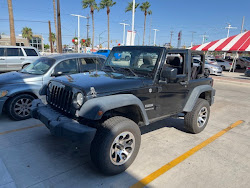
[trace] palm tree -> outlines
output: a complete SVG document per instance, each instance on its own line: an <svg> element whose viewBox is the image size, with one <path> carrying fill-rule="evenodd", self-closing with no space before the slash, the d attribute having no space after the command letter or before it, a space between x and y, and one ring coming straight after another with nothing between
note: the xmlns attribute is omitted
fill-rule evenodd
<svg viewBox="0 0 250 188"><path fill-rule="evenodd" d="M114 6L114 5L117 3L112 1L114 0L102 0L100 3L100 9L104 9L105 8L107 9L108 23L108 50L110 46L110 26L109 21L110 7Z"/></svg>
<svg viewBox="0 0 250 188"><path fill-rule="evenodd" d="M56 10L56 5L55 0L53 0L53 4L54 18L54 23L55 21L54 25L55 23L55 27L56 41L56 45L58 51L58 45L59 47L58 42L58 33L57 26L57 22L56 13L57 15Z"/></svg>
<svg viewBox="0 0 250 188"><path fill-rule="evenodd" d="M31 28L25 27L22 29L22 37L28 39L29 42L32 38L33 34L33 33Z"/></svg>
<svg viewBox="0 0 250 188"><path fill-rule="evenodd" d="M97 9L98 11L98 7L96 1L94 0L82 0L83 9L90 8L90 12L92 16L92 31L93 29L92 33L93 31L92 36L92 52L94 48L94 10L95 10Z"/></svg>
<svg viewBox="0 0 250 188"><path fill-rule="evenodd" d="M16 46L16 40L15 33L14 22L13 9L12 4L12 0L8 0L8 6L9 16L10 32L10 38L11 44L12 46Z"/></svg>
<svg viewBox="0 0 250 188"><path fill-rule="evenodd" d="M132 11L133 7L133 2L129 2L131 3L128 3L128 5L125 10L125 12L127 12ZM138 8L139 4L140 3L135 3L135 12L137 8Z"/></svg>
<svg viewBox="0 0 250 188"><path fill-rule="evenodd" d="M151 33L152 27L151 29L152 25L152 16L151 18L149 30L149 47L151 44ZM152 11L150 11L152 10L148 11L148 15L152 15Z"/></svg>
<svg viewBox="0 0 250 188"><path fill-rule="evenodd" d="M143 41L143 46L145 41L146 26L146 17L149 13L151 16L152 12L153 11L148 10L150 7L151 6L149 2L147 1L143 3L142 4L140 7L141 11L144 12L145 19L144 20L144 26Z"/></svg>
<svg viewBox="0 0 250 188"><path fill-rule="evenodd" d="M56 36L55 33L51 32L52 43L53 47L56 40ZM49 40L50 42L50 38L49 36Z"/></svg>

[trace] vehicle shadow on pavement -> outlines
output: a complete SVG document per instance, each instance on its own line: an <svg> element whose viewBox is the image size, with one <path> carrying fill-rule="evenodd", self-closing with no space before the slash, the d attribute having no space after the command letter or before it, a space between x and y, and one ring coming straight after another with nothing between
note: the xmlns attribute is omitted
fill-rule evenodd
<svg viewBox="0 0 250 188"><path fill-rule="evenodd" d="M189 133L184 127L184 119L168 118L166 118L166 119L155 122L151 124L149 125L151 126L145 126L141 127L141 131L142 135L165 127L171 128L174 128L180 131L187 133Z"/></svg>

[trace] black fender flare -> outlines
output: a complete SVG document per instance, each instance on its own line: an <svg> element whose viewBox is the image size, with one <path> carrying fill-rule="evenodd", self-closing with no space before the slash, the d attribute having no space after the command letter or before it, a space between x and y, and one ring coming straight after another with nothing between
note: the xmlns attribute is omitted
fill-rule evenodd
<svg viewBox="0 0 250 188"><path fill-rule="evenodd" d="M82 117L88 119L95 120L99 120L101 119L103 114L108 111L114 109L127 106L134 105L138 107L142 117L145 124L145 125L149 125L149 122L148 117L143 104L140 99L135 96L131 94L117 94L119 95L115 95L100 97L96 98L86 101L80 110L76 112L79 117ZM100 114L97 112L101 111L102 113Z"/></svg>
<svg viewBox="0 0 250 188"><path fill-rule="evenodd" d="M214 101L215 91L212 87L213 86L207 85L200 85L202 86L198 86L194 88L189 96L188 100L187 101L185 106L184 107L183 112L190 112L192 111L194 106L195 106L196 102L199 97L201 93L206 92L210 92L210 99L212 99L208 102L210 102L210 106L212 105Z"/></svg>

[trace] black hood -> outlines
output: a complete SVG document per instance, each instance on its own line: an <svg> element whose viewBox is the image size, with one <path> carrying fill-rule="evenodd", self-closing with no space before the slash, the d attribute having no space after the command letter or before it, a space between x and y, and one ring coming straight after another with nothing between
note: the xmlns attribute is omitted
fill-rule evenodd
<svg viewBox="0 0 250 188"><path fill-rule="evenodd" d="M147 79L140 77L128 77L118 73L113 73L97 72L97 74L95 73L90 73L92 74L87 73L73 74L75 75L65 76L59 77L53 80L54 81L60 82L66 84L66 85L70 85L86 92L87 95L90 94L90 88L93 86L97 94L119 92L123 91L136 89L142 87L144 84L144 80L148 80Z"/></svg>
<svg viewBox="0 0 250 188"><path fill-rule="evenodd" d="M38 75L26 74L18 72L8 72L10 73L6 73L0 74L0 85L10 84L27 83L41 81L42 79L42 75Z"/></svg>

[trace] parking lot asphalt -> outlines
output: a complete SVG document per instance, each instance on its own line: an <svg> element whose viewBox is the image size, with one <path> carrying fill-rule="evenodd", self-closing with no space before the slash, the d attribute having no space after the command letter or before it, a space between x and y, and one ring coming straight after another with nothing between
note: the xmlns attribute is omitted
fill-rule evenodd
<svg viewBox="0 0 250 188"><path fill-rule="evenodd" d="M0 116L0 187L63 187L129 187L135 185L134 187L139 187L138 182L165 166L183 156L186 156L185 160L180 161L170 169L166 171L161 171L161 174L147 184L146 187L249 187L250 181L250 128L250 99L249 95L250 91L250 86L247 84L240 84L229 82L215 81L216 97L215 104L212 106L210 120L206 128L202 133L194 135L186 132L183 127L183 119L173 119L169 118L142 128L142 142L140 151L135 161L127 171L115 176L105 176L97 172L90 160L88 152L90 147L81 143L73 143L67 140L51 136L48 130L38 121L33 119L16 122L12 121L6 116ZM236 123L242 119L244 122L227 131L216 139L196 151L191 155L183 155L231 125Z"/></svg>

